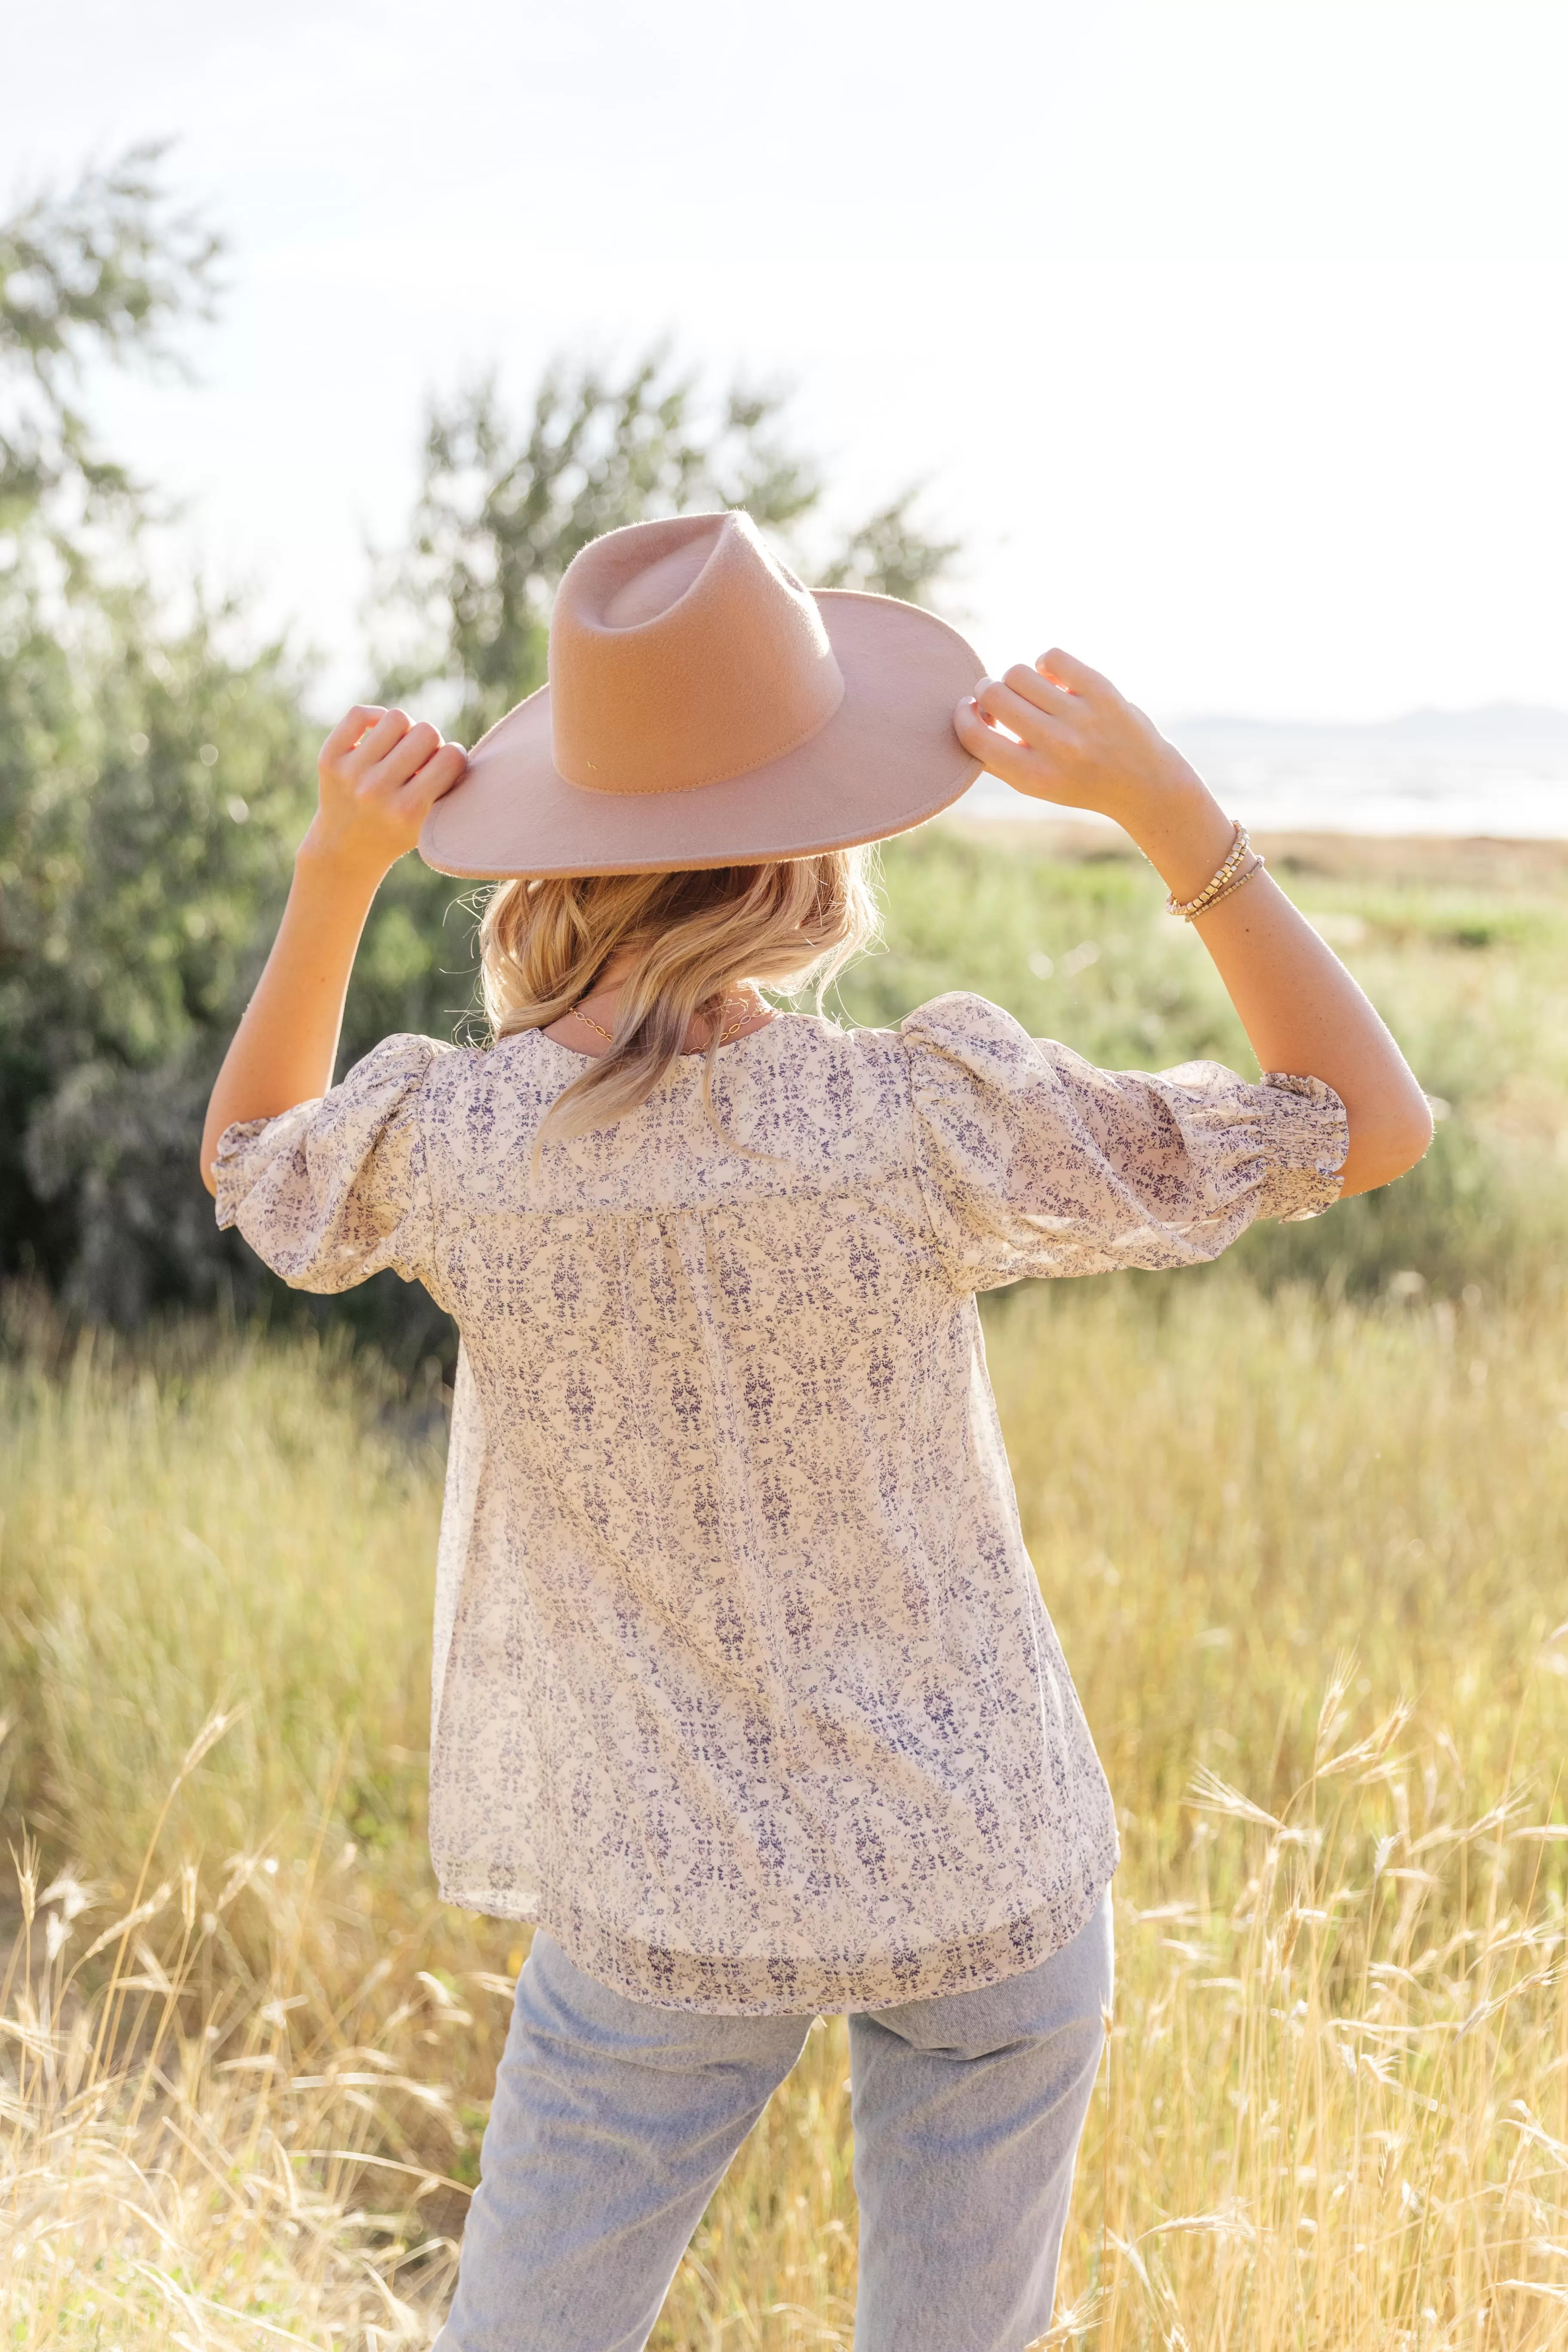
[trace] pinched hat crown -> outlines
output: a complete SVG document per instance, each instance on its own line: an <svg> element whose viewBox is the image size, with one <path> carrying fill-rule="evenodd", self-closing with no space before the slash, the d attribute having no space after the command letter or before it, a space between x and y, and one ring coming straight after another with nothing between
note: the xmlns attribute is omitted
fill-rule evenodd
<svg viewBox="0 0 1568 2352"><path fill-rule="evenodd" d="M685 791L750 773L796 749L818 732L842 703L846 685L816 601L764 545L749 516L735 511L720 517L680 518L609 535L581 551L563 576L552 620L549 664L554 765L563 778L584 790L639 793Z"/></svg>

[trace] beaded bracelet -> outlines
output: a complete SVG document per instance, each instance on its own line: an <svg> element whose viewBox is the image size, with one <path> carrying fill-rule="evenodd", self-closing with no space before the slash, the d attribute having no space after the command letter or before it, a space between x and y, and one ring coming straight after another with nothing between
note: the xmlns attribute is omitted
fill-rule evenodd
<svg viewBox="0 0 1568 2352"><path fill-rule="evenodd" d="M1234 820L1233 841L1226 858L1202 891L1187 902L1176 902L1173 894L1167 894L1166 909L1172 916L1189 921L1210 906L1231 881L1247 853L1250 845L1247 829L1237 820Z"/></svg>
<svg viewBox="0 0 1568 2352"><path fill-rule="evenodd" d="M1250 863L1245 866L1196 912L1206 914L1247 884L1267 864L1262 853L1252 852ZM1193 920L1197 919L1195 914L1186 919Z"/></svg>

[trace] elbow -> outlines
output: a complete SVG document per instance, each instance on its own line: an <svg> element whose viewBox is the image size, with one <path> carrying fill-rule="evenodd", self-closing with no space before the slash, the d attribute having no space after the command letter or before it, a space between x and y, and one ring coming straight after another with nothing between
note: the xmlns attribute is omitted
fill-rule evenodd
<svg viewBox="0 0 1568 2352"><path fill-rule="evenodd" d="M1349 1147L1342 1172L1342 1199L1380 1188L1397 1180L1422 1160L1435 1134L1432 1114L1425 1096L1412 1088L1414 1099L1403 1101L1374 1117L1350 1119Z"/></svg>
<svg viewBox="0 0 1568 2352"><path fill-rule="evenodd" d="M1362 1189L1373 1189L1394 1181L1414 1168L1424 1156L1432 1140L1433 1127L1429 1113L1421 1121L1413 1121L1394 1132L1379 1136L1371 1161L1371 1170Z"/></svg>

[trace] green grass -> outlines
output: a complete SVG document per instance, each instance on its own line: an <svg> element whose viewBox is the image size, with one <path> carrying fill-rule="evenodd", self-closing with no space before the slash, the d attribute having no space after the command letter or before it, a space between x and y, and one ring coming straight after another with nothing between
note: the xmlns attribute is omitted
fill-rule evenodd
<svg viewBox="0 0 1568 2352"><path fill-rule="evenodd" d="M1063 2261L1063 2340L1105 2352L1548 2352L1568 2312L1568 1326L1553 1162L1568 1087L1552 1012L1568 919L1556 869L1394 879L1371 867L1303 877L1308 906L1367 926L1351 954L1450 1112L1428 1168L1385 1197L1245 1244L1213 1270L1021 1288L986 1302L987 1343L1031 1552L1112 1780L1122 1827L1117 2011ZM427 2341L445 2289L522 1938L435 1903L423 1844L429 1612L442 1447L439 1391L413 1394L343 1339L171 1328L132 1345L73 1337L16 1295L0 1354L0 1704L8 1833L42 1841L0 2011L0 2338L18 2349L352 2344ZM889 851L889 950L846 986L858 1014L885 1020L944 985L976 986L1105 1061L1159 1065L1207 1050L1248 1066L1195 940L1164 921L1151 877L1132 864L989 856L936 833ZM827 2023L732 2168L673 2285L658 2347L847 2346L855 2271L844 2032ZM1045 982L1026 963L1093 939L1100 960Z"/></svg>

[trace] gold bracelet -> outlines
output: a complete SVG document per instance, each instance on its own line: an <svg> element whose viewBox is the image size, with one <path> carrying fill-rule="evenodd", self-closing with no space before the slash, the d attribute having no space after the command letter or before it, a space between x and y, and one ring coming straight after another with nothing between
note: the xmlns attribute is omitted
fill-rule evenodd
<svg viewBox="0 0 1568 2352"><path fill-rule="evenodd" d="M1249 864L1233 877L1229 882L1208 900L1207 904L1198 910L1199 915L1205 915L1247 884L1267 864L1262 853L1254 852ZM1197 917L1189 917L1190 921Z"/></svg>
<svg viewBox="0 0 1568 2352"><path fill-rule="evenodd" d="M1203 890L1187 902L1176 902L1173 892L1167 895L1166 908L1172 916L1189 921L1206 908L1229 884L1247 855L1250 845L1248 831L1238 820L1233 820L1233 841L1226 859Z"/></svg>

